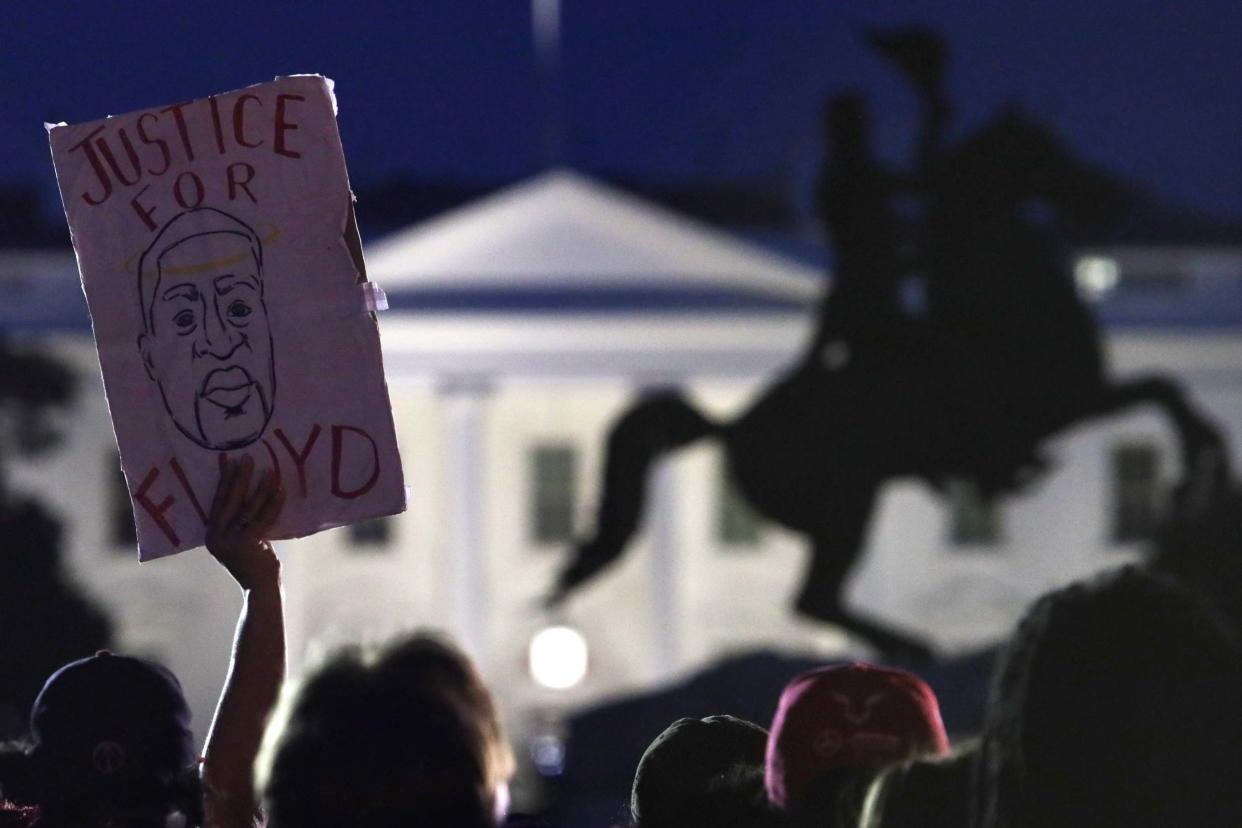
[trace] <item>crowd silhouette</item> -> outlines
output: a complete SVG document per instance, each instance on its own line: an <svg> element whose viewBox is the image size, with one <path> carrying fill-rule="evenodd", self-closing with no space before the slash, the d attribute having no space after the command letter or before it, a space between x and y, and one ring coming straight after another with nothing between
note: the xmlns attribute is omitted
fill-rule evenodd
<svg viewBox="0 0 1242 828"><path fill-rule="evenodd" d="M819 204L837 262L814 337L797 365L734 423L713 425L676 394L643 400L619 420L611 434L597 534L579 546L557 585L559 600L617 559L640 524L646 471L661 453L710 434L723 441L740 488L762 513L811 537L812 553L797 610L858 634L882 655L927 658L931 649L916 633L889 629L842 605L840 585L857 558L879 488L894 477L913 476L939 487L951 478L968 478L988 497L1017 490L1041 468L1040 443L1066 426L1143 401L1163 407L1181 438L1182 474L1149 559L1052 592L1036 601L1003 647L981 733L951 745L934 692L914 671L859 662L824 665L788 682L771 722L753 723L728 715L679 719L657 734L637 765L625 822L635 828L775 826L1038 828L1242 825L1234 755L1242 741L1242 572L1242 492L1230 471L1226 440L1170 379L1109 379L1092 319L1077 294L1058 247L1068 225L1106 219L1124 199L1124 187L1076 160L1049 131L1015 110L1004 111L954 147L942 146L951 108L942 87L948 48L930 31L908 29L868 34L874 49L906 76L922 105L922 133L909 171L887 171L871 153L865 99L851 92L832 97L824 111L828 153ZM547 824L511 810L508 789L516 764L489 689L465 654L444 638L417 631L378 647L345 646L294 682L287 682L279 560L265 537L285 502L279 479L245 459L224 464L209 516L206 547L245 595L229 669L205 746L195 747L181 685L164 666L107 650L108 622L82 608L81 638L66 647L48 638L34 603L0 606L3 657L45 677L38 692L0 683L0 699L30 699L26 732L0 749L0 828L149 828L210 826L487 828ZM26 578L29 593L58 581L16 562L29 559L55 573L55 526L1 491L6 542L0 578ZM901 192L916 194L925 207L916 221L898 216L893 199ZM70 380L58 374L51 403L66 399ZM36 600L74 601L52 586ZM9 553L24 544L44 557Z"/></svg>
<svg viewBox="0 0 1242 828"><path fill-rule="evenodd" d="M73 658L111 645L112 622L66 574L62 562L61 547L64 531L57 516L37 500L19 493L4 468L6 462L18 456L29 460L42 456L59 445L62 435L57 427L61 415L76 399L77 378L56 359L0 339L0 537L4 540L0 559L0 741L20 736L26 729L26 715L48 673ZM28 634L33 628L41 631L38 636Z"/></svg>

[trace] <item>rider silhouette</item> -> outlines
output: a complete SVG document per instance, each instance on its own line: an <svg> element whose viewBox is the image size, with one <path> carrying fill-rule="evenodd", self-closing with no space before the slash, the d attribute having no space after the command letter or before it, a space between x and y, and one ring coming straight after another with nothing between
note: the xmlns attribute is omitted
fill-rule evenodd
<svg viewBox="0 0 1242 828"><path fill-rule="evenodd" d="M863 355L878 346L882 347L911 332L911 318L903 309L900 297L902 279L919 271L917 228L903 227L894 210L894 197L902 193L925 198L950 109L941 83L948 50L940 37L929 30L915 28L868 33L869 43L907 75L920 97L922 121L913 170L905 175L885 169L872 154L869 111L865 99L854 91L829 97L824 115L827 162L816 192L820 215L834 255L833 284L822 302L815 336L807 356L812 365L826 358L839 367L842 355ZM832 343L844 344L848 350L824 351Z"/></svg>
<svg viewBox="0 0 1242 828"><path fill-rule="evenodd" d="M867 104L859 94L847 93L831 97L826 108L825 121L829 160L817 192L818 205L835 258L832 287L823 300L817 338L811 350L816 357L830 341L841 340L852 349L874 344L889 338L904 319L897 300L898 283L902 269L898 260L899 232L892 205L892 179L872 155Z"/></svg>

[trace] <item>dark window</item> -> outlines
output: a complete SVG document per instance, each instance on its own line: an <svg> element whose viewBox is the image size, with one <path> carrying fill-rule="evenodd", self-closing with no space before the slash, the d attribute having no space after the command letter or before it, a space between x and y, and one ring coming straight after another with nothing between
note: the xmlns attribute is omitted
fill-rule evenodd
<svg viewBox="0 0 1242 828"><path fill-rule="evenodd" d="M106 469L107 509L109 525L108 536L114 549L119 553L132 554L137 543L136 528L128 490L117 451L110 451L105 456Z"/></svg>
<svg viewBox="0 0 1242 828"><path fill-rule="evenodd" d="M391 544L392 536L392 519L388 517L383 517L358 522L350 525L348 529L350 547L360 551L380 551Z"/></svg>
<svg viewBox="0 0 1242 828"><path fill-rule="evenodd" d="M762 519L744 497L726 467L722 464L717 486L717 509L716 532L718 542L728 549L735 549L755 546L759 543L762 530Z"/></svg>
<svg viewBox="0 0 1242 828"><path fill-rule="evenodd" d="M1002 533L1001 512L995 501L984 498L973 481L957 479L950 482L948 492L950 504L950 540L955 546L972 547L994 546L1000 542Z"/></svg>
<svg viewBox="0 0 1242 828"><path fill-rule="evenodd" d="M564 544L573 539L577 490L576 467L576 450L569 444L545 444L537 446L531 451L529 464L531 500L530 526L534 542L543 545Z"/></svg>
<svg viewBox="0 0 1242 828"><path fill-rule="evenodd" d="M1147 443L1123 443L1114 447L1112 453L1112 538L1115 543L1126 543L1146 540L1151 537L1159 519L1162 505L1159 483L1159 454L1155 446Z"/></svg>

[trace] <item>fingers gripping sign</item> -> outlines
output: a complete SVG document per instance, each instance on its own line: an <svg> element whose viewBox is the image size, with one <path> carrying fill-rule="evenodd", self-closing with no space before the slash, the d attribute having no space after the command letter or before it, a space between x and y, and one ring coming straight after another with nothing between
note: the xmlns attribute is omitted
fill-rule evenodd
<svg viewBox="0 0 1242 828"><path fill-rule="evenodd" d="M206 535L206 548L229 572L244 590L278 579L279 563L272 547L265 539L280 513L285 501L285 492L276 474L270 469L262 471L252 492L251 481L255 471L252 457L243 456L239 461L225 461L209 517Z"/></svg>

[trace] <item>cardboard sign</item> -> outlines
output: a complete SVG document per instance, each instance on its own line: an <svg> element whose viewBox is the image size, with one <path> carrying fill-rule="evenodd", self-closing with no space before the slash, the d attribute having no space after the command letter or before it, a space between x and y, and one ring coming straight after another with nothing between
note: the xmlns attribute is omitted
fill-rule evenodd
<svg viewBox="0 0 1242 828"><path fill-rule="evenodd" d="M289 495L273 536L284 539L404 510L405 494L369 284L365 282L330 80L317 76L293 76L226 94L81 124L48 127L53 158L93 325L110 410L137 524L141 561L201 546L222 458L249 453L259 469L277 470Z"/></svg>

